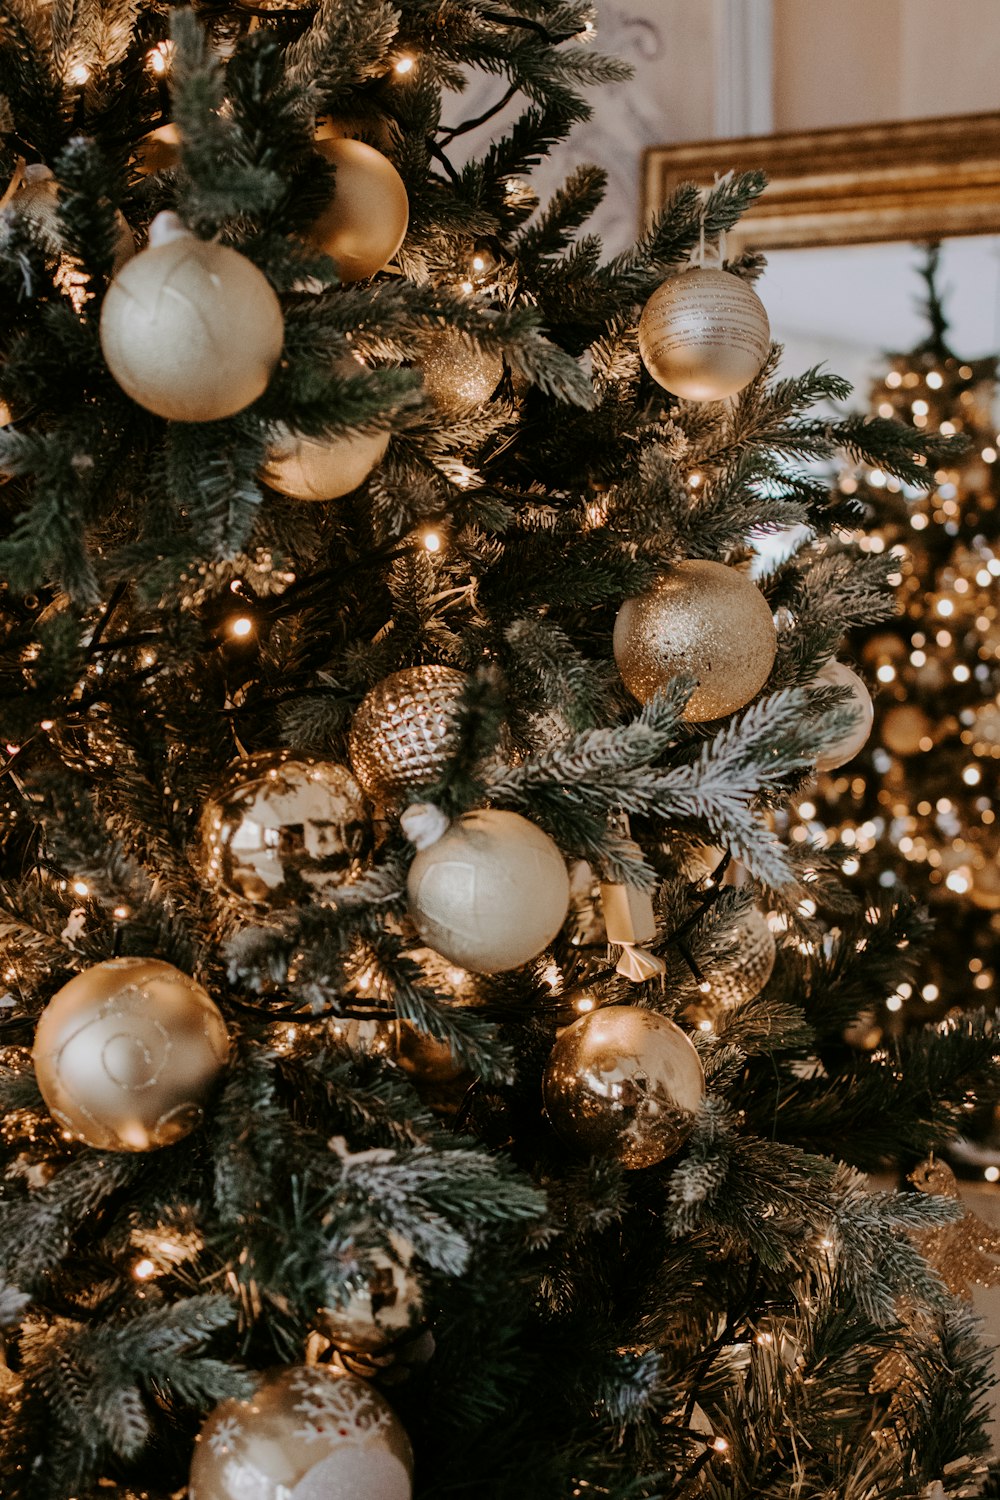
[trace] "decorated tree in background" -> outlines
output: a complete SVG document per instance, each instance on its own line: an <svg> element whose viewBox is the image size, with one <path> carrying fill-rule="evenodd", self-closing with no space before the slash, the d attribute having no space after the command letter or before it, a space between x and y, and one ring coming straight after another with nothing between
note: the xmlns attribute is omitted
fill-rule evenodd
<svg viewBox="0 0 1000 1500"><path fill-rule="evenodd" d="M934 468L932 488L916 489L875 466L844 473L839 492L862 501L871 531L860 543L868 552L899 559L898 608L893 620L851 632L850 647L875 690L875 725L866 745L850 763L825 775L798 806L799 818L812 838L821 832L845 845L843 869L869 899L880 900L906 889L928 907L934 921L917 983L889 998L890 1012L867 1028L873 1041L881 1025L917 1024L954 1006L976 1004L994 991L1000 924L1000 623L1000 523L995 359L964 360L951 351L939 280L940 250L930 248L922 270L929 335L911 353L894 355L871 391L871 411L879 417L893 416L920 431L964 437L967 448Z"/></svg>
<svg viewBox="0 0 1000 1500"><path fill-rule="evenodd" d="M0 1314L4 1335L0 1484L5 1500L406 1500L417 1497L696 1496L966 1494L984 1475L986 1360L963 1301L984 1243L938 1170L925 1166L901 1192L871 1191L861 1168L911 1166L999 1091L993 1022L985 1013L911 1031L894 1050L856 1055L840 1039L873 1000L915 981L920 923L905 902L850 906L835 860L772 829L817 763L844 760L858 731L856 688L828 665L844 634L889 612L887 552L823 544L858 515L807 468L837 450L911 487L952 449L892 420L812 417L814 402L848 395L833 375L777 381L752 258L724 267L713 248L764 186L755 173L678 192L633 251L607 262L583 228L604 183L586 168L541 206L527 182L532 166L588 112L579 90L624 76L593 49L594 16L579 0L204 3L196 13L157 3L8 0L0 17L0 133L9 188L0 241L3 768ZM462 163L457 105L473 67L523 109L482 158ZM800 525L809 538L766 578L750 580L748 533ZM814 920L841 895L834 928Z"/></svg>

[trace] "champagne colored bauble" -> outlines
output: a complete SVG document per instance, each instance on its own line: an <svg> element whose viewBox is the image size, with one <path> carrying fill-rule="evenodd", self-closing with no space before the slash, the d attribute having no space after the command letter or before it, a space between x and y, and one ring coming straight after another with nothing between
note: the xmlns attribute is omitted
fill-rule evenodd
<svg viewBox="0 0 1000 1500"><path fill-rule="evenodd" d="M395 1061L416 1083L430 1086L447 1084L468 1074L467 1066L455 1057L448 1042L420 1030L407 1021L400 1021Z"/></svg>
<svg viewBox="0 0 1000 1500"><path fill-rule="evenodd" d="M650 1167L675 1152L688 1134L705 1094L704 1072L696 1049L682 1029L654 1012L637 1007L609 1006L585 1015L559 1034L542 1079L545 1109L557 1133L570 1145L587 1154L617 1159L627 1169Z"/></svg>
<svg viewBox="0 0 1000 1500"><path fill-rule="evenodd" d="M770 348L770 332L767 314L753 287L729 272L716 269L693 269L668 279L652 295L643 309L638 331L639 352L645 366L654 379L669 392L691 401L719 400L738 392L760 372Z"/></svg>
<svg viewBox="0 0 1000 1500"><path fill-rule="evenodd" d="M422 1296L419 1281L410 1268L414 1247L397 1233L389 1232L391 1254L377 1246L364 1254L364 1270L361 1281L341 1300L319 1310L317 1326L341 1352L352 1354L375 1353L405 1336L419 1319L422 1311Z"/></svg>
<svg viewBox="0 0 1000 1500"><path fill-rule="evenodd" d="M329 898L361 872L372 848L372 829L362 792L350 772L338 764L290 751L264 751L241 761L224 787L204 807L200 825L201 854L208 879L232 893L268 910Z"/></svg>
<svg viewBox="0 0 1000 1500"><path fill-rule="evenodd" d="M387 432L321 439L307 437L282 427L270 446L261 477L273 489L291 498L309 501L325 501L347 495L359 487L381 461L388 447L390 436Z"/></svg>
<svg viewBox="0 0 1000 1500"><path fill-rule="evenodd" d="M425 392L433 403L446 413L455 413L484 405L493 394L503 375L503 361L499 356L479 349L452 331L434 333L423 345L419 363Z"/></svg>
<svg viewBox="0 0 1000 1500"><path fill-rule="evenodd" d="M98 1149L141 1153L171 1144L187 1135L202 1121L205 1103L229 1057L228 1033L220 1012L201 986L168 963L153 959L127 957L105 961L76 976L52 997L36 1028L33 1058L39 1088L52 1117L76 1138Z"/></svg>
<svg viewBox="0 0 1000 1500"><path fill-rule="evenodd" d="M706 999L709 1004L724 1009L730 1009L751 999L760 993L771 978L776 960L776 942L765 915L758 908L751 908L734 924L737 944L734 954L708 976L710 987Z"/></svg>
<svg viewBox="0 0 1000 1500"><path fill-rule="evenodd" d="M929 717L919 705L904 703L889 707L882 718L880 729L882 744L893 753L904 757L917 754L932 747L934 726Z"/></svg>
<svg viewBox="0 0 1000 1500"><path fill-rule="evenodd" d="M7 205L5 212L17 213L33 224L48 253L54 257L63 257L62 234L58 216L59 187L51 172L43 166L31 166L26 169L26 180ZM135 255L135 242L132 232L120 210L115 211L116 238L112 266L116 272Z"/></svg>
<svg viewBox="0 0 1000 1500"><path fill-rule="evenodd" d="M135 166L138 173L144 176L160 171L172 169L180 163L182 139L178 128L172 121L152 131L140 139L135 148Z"/></svg>
<svg viewBox="0 0 1000 1500"><path fill-rule="evenodd" d="M266 389L281 354L284 333L281 306L265 275L237 250L178 230L174 215L159 215L151 228L150 245L125 266L109 287L102 310L100 332L103 354L111 374L130 398L161 417L182 422L209 422L232 416L254 402Z"/></svg>
<svg viewBox="0 0 1000 1500"><path fill-rule="evenodd" d="M305 233L306 240L335 259L342 282L353 282L373 276L393 258L403 241L408 226L409 208L405 186L398 172L383 154L360 140L329 138L315 141L316 152L337 169L332 200Z"/></svg>
<svg viewBox="0 0 1000 1500"><path fill-rule="evenodd" d="M569 907L569 879L562 855L549 835L515 812L487 809L466 814L451 825L439 840L417 853L408 876L409 915L423 941L452 962L477 974L513 970L531 960L547 947L564 923Z"/></svg>
<svg viewBox="0 0 1000 1500"><path fill-rule="evenodd" d="M403 1426L385 1398L367 1382L328 1365L289 1367L267 1374L250 1400L224 1400L210 1414L197 1437L190 1473L189 1500L411 1500L413 1464L411 1447Z"/></svg>
<svg viewBox="0 0 1000 1500"><path fill-rule="evenodd" d="M874 706L870 695L862 679L849 666L832 659L822 667L811 685L815 687L849 688L856 715L856 725L816 757L816 771L826 772L839 768L857 755L869 738L874 720Z"/></svg>
<svg viewBox="0 0 1000 1500"><path fill-rule="evenodd" d="M431 785L440 777L456 747L460 702L468 679L464 673L438 664L404 669L390 675L367 693L356 711L351 727L349 744L352 767L360 783L372 798L387 802Z"/></svg>
<svg viewBox="0 0 1000 1500"><path fill-rule="evenodd" d="M995 858L989 859L981 866L973 866L968 898L979 910L992 911L1000 911L1000 865Z"/></svg>
<svg viewBox="0 0 1000 1500"><path fill-rule="evenodd" d="M699 684L684 710L683 718L697 723L731 714L753 699L768 679L777 650L777 635L769 605L757 586L742 572L714 561L683 560L654 581L648 591L623 603L615 623L613 642L615 659L626 687L637 700L647 702L681 672L693 674Z"/></svg>

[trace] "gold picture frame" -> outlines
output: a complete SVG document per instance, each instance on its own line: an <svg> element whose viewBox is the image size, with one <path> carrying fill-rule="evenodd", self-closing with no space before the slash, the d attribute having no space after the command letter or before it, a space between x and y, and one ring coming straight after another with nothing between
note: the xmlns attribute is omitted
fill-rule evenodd
<svg viewBox="0 0 1000 1500"><path fill-rule="evenodd" d="M775 135L715 140L647 148L643 166L643 209L646 222L684 181L708 186L721 172L761 168L769 178L767 190L729 235L729 255L744 249L762 250L895 241L914 241L1000 232L1000 112L845 127Z"/></svg>

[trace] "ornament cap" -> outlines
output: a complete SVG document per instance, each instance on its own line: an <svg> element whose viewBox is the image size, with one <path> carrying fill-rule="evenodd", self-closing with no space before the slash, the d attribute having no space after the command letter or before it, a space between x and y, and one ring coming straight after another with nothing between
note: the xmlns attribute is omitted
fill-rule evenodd
<svg viewBox="0 0 1000 1500"><path fill-rule="evenodd" d="M164 210L157 214L150 224L148 240L150 248L157 248L184 238L194 238L177 213L171 210Z"/></svg>
<svg viewBox="0 0 1000 1500"><path fill-rule="evenodd" d="M405 835L418 851L430 848L441 839L450 826L450 821L445 813L435 804L427 803L416 803L410 805L400 816L400 823Z"/></svg>

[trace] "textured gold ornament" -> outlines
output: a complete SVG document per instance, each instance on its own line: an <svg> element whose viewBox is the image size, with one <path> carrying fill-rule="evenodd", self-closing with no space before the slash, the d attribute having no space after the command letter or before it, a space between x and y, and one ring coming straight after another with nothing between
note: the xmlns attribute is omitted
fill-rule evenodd
<svg viewBox="0 0 1000 1500"><path fill-rule="evenodd" d="M226 785L205 806L199 826L203 866L210 881L263 908L272 909L330 897L359 874L372 848L372 829L363 795L353 776L344 767L311 756L284 751L264 751L238 764Z"/></svg>
<svg viewBox="0 0 1000 1500"><path fill-rule="evenodd" d="M438 665L411 667L392 674L370 690L359 706L352 723L349 746L352 766L360 783L374 800L391 801L437 781L455 748L459 703L468 680L464 672Z"/></svg>
<svg viewBox="0 0 1000 1500"><path fill-rule="evenodd" d="M904 757L917 754L923 749L930 749L934 738L934 723L919 705L903 703L889 707L881 719L880 732L882 744L894 754Z"/></svg>
<svg viewBox="0 0 1000 1500"><path fill-rule="evenodd" d="M388 447L390 435L386 432L321 439L309 437L281 428L272 442L260 477L272 488L291 498L309 501L324 501L350 494L366 479L382 460Z"/></svg>
<svg viewBox="0 0 1000 1500"><path fill-rule="evenodd" d="M616 619L613 641L615 660L629 693L644 703L681 672L693 674L699 684L683 712L685 720L697 722L723 717L746 705L766 683L777 650L777 634L768 603L754 583L739 570L713 561L690 560L681 562L656 579L648 591L623 603Z"/></svg>
<svg viewBox="0 0 1000 1500"><path fill-rule="evenodd" d="M499 356L478 349L454 332L447 331L433 334L424 343L420 358L420 365L425 393L443 412L454 413L482 405L490 399L503 376L503 361Z"/></svg>
<svg viewBox="0 0 1000 1500"><path fill-rule="evenodd" d="M174 967L159 960L132 957L107 960L76 976L52 997L36 1028L33 1059L39 1088L53 1118L78 1139L96 1148L139 1153L174 1143L200 1124L208 1097L228 1059L228 1034L221 1014L202 987Z"/></svg>
<svg viewBox="0 0 1000 1500"><path fill-rule="evenodd" d="M850 761L863 747L869 738L874 721L874 706L867 688L857 673L841 662L830 659L819 672L811 685L815 687L850 688L856 712L856 724L816 758L816 771L825 772L836 769Z"/></svg>
<svg viewBox="0 0 1000 1500"><path fill-rule="evenodd" d="M710 987L707 997L708 1002L723 1009L730 1009L747 1001L760 993L771 978L776 960L776 942L764 913L755 907L749 909L735 925L737 948L735 954L718 969L707 976Z"/></svg>
<svg viewBox="0 0 1000 1500"><path fill-rule="evenodd" d="M341 1352L352 1354L373 1354L403 1337L419 1320L422 1308L422 1296L419 1280L410 1268L413 1256L413 1246L400 1235L389 1232L391 1254L376 1246L363 1254L362 1284L357 1286L340 1302L321 1309L317 1320L319 1328Z"/></svg>
<svg viewBox="0 0 1000 1500"><path fill-rule="evenodd" d="M104 775L120 764L122 746L110 726L111 713L107 704L95 703L78 712L62 716L53 722L49 737L64 763L72 770L85 771L93 775Z"/></svg>
<svg viewBox="0 0 1000 1500"><path fill-rule="evenodd" d="M770 332L767 314L753 287L729 272L716 269L693 269L668 279L653 293L643 309L638 331L639 355L650 374L665 389L689 401L723 400L741 389L759 373L770 348Z"/></svg>
<svg viewBox="0 0 1000 1500"><path fill-rule="evenodd" d="M207 422L232 416L256 400L266 388L280 356L284 333L281 306L265 275L244 256L232 248L178 230L172 216L160 215L151 228L151 245L129 262L111 283L102 308L100 332L103 355L114 379L135 402L160 416L174 421Z"/></svg>
<svg viewBox="0 0 1000 1500"><path fill-rule="evenodd" d="M387 265L399 249L408 228L409 207L405 185L392 163L376 149L362 142L344 138L328 138L315 141L316 152L337 169L332 200L305 233L304 238L335 259L342 282L351 282L370 277Z"/></svg>
<svg viewBox="0 0 1000 1500"><path fill-rule="evenodd" d="M1000 1285L1000 1233L974 1213L967 1211L960 1220L915 1233L913 1237L925 1258L937 1272L953 1295L970 1301L973 1284L985 1287ZM958 1199L960 1195L956 1178L950 1166L932 1156L918 1166L910 1175L910 1180L921 1193Z"/></svg>
<svg viewBox="0 0 1000 1500"><path fill-rule="evenodd" d="M615 1158L630 1170L654 1165L676 1151L687 1136L706 1092L704 1074L696 1049L681 1028L652 1011L636 1007L607 1006L582 1017L559 1034L543 1076L543 1095L546 1112L558 1134L569 1144L588 1154Z"/></svg>
<svg viewBox="0 0 1000 1500"><path fill-rule="evenodd" d="M477 973L495 973L519 967L538 955L555 938L567 915L569 903L569 880L562 854L549 836L526 818L509 811L486 809L464 815L453 823L439 840L418 852L410 869L407 886L410 915L423 942L457 965Z"/></svg>
<svg viewBox="0 0 1000 1500"><path fill-rule="evenodd" d="M330 1366L292 1366L266 1375L253 1397L246 1401L226 1400L215 1407L197 1436L190 1474L189 1500L337 1500L411 1500L413 1464L411 1447L403 1426L385 1398L367 1382Z"/></svg>

